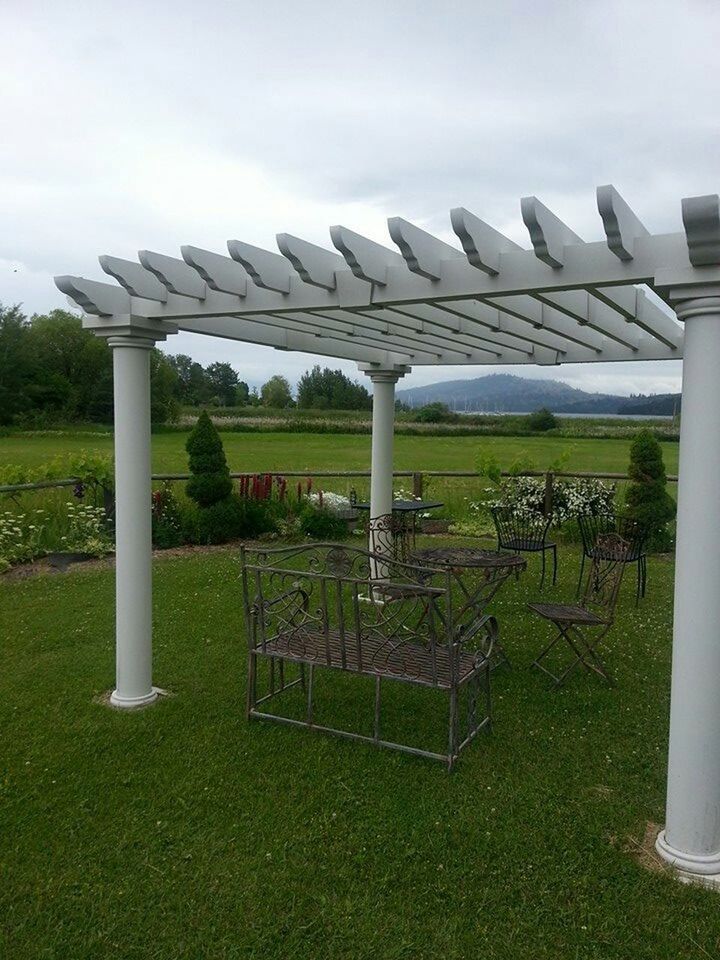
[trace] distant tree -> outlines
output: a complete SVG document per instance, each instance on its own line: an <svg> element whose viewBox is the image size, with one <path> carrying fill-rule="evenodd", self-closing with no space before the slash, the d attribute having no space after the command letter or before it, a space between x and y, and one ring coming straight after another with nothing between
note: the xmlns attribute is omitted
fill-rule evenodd
<svg viewBox="0 0 720 960"><path fill-rule="evenodd" d="M55 310L46 315L34 315L30 321L29 336L30 347L36 360L38 376L32 386L31 391L35 407L69 420L88 418L90 409L97 399L98 386L112 370L112 355L106 341L83 328L81 318L63 310Z"/></svg>
<svg viewBox="0 0 720 960"><path fill-rule="evenodd" d="M235 392L235 399L234 401L237 406L243 406L248 405L250 398L250 391L247 382L243 381L238 381Z"/></svg>
<svg viewBox="0 0 720 960"><path fill-rule="evenodd" d="M268 380L261 388L261 396L263 405L268 407L277 408L285 408L291 406L293 402L289 384L286 378L280 375L275 375Z"/></svg>
<svg viewBox="0 0 720 960"><path fill-rule="evenodd" d="M371 409L372 402L371 397L365 387L346 376L341 370L322 369L317 365L302 376L298 382L297 403L300 408L357 410L362 409Z"/></svg>
<svg viewBox="0 0 720 960"><path fill-rule="evenodd" d="M527 423L530 430L538 432L544 432L556 428L559 424L558 420L548 408L542 407L529 415L527 419Z"/></svg>
<svg viewBox="0 0 720 960"><path fill-rule="evenodd" d="M656 550L667 550L671 544L666 525L675 517L676 505L667 490L666 474L661 446L650 430L641 430L631 444L629 472L630 481L625 496L625 510L628 516L636 521L646 535L648 548Z"/></svg>
<svg viewBox="0 0 720 960"><path fill-rule="evenodd" d="M208 366L205 371L206 382L212 395L217 397L220 404L224 406L232 406L235 401L238 382L238 375L229 363L216 362Z"/></svg>
<svg viewBox="0 0 720 960"><path fill-rule="evenodd" d="M178 374L166 355L156 348L151 351L150 361L151 375L151 421L157 423L176 421L179 411L179 406L176 394Z"/></svg>
<svg viewBox="0 0 720 960"><path fill-rule="evenodd" d="M193 362L190 356L182 354L168 355L168 361L175 370L177 375L176 390L177 399L182 403L189 404L193 402L191 395L191 371Z"/></svg>
<svg viewBox="0 0 720 960"><path fill-rule="evenodd" d="M205 410L200 415L195 426L186 442L186 449L189 455L189 466L191 477L186 486L187 495L201 507L209 507L228 498L232 491L232 484L221 438Z"/></svg>
<svg viewBox="0 0 720 960"><path fill-rule="evenodd" d="M27 319L22 313L18 305L7 308L0 305L0 424L9 424L33 405L28 390L36 375L35 371L37 364L29 344Z"/></svg>

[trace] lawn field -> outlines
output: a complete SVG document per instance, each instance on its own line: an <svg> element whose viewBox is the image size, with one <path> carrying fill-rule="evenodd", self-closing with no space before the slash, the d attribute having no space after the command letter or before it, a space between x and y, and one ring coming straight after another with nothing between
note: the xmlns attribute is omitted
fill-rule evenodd
<svg viewBox="0 0 720 960"><path fill-rule="evenodd" d="M528 437L408 436L398 435L395 439L394 465L396 470L475 470L478 454L495 457L505 470L519 458L529 458L536 469L546 469L560 458L564 458L564 470L623 473L627 471L631 441L623 439L572 439L552 437ZM284 471L370 470L371 436L350 434L246 433L223 431L221 435L230 469L234 472ZM78 430L59 433L31 433L0 438L0 469L7 464L41 465L59 455L93 451L112 454L112 434ZM459 519L466 515L468 502L479 498L484 479L425 478L424 496L443 502L444 506L435 516ZM185 444L188 434L183 431L152 434L152 464L155 473L185 473L188 468ZM330 478L315 480L315 487L347 495L353 488L362 500L369 495L369 478ZM56 509L68 499L66 491L27 494L22 498L21 509L31 509L42 501L44 507ZM677 473L678 443L665 441L662 445L667 473ZM395 493L410 492L411 478L396 478ZM674 497L677 484L669 484L669 491Z"/></svg>
<svg viewBox="0 0 720 960"><path fill-rule="evenodd" d="M606 472L626 472L631 440L609 439L568 439L552 437L401 436L395 438L395 470L474 470L476 457L481 452L494 455L503 467L509 466L517 457L527 454L538 469L544 469L567 453L567 470ZM225 431L221 434L231 471L237 472L276 471L288 470L369 469L371 436L350 434L240 433ZM112 453L111 433L64 431L60 433L38 432L0 438L0 466L11 464L39 465L59 455L87 450ZM183 472L187 471L186 432L156 433L152 439L154 472ZM678 443L667 442L662 444L667 472L673 475L677 472Z"/></svg>
<svg viewBox="0 0 720 960"><path fill-rule="evenodd" d="M638 864L637 853L648 824L663 823L669 690L672 563L662 557L650 561L647 598L635 608L631 569L605 659L619 682L613 690L593 675L576 673L567 687L555 693L529 665L548 633L527 611L525 602L538 596L537 564L493 604L514 669L494 673L494 732L478 737L449 776L440 764L272 725L243 720L245 666L236 551L229 549L155 561L155 682L175 694L147 711L121 715L93 702L113 681L113 573L110 568L0 582L0 723L2 727L0 794L0 956L9 960L122 958L126 960L309 960L462 960L473 957L513 960L701 960L720 955L718 894L682 884ZM372 685L318 673L318 722L347 719L372 724ZM396 724L419 730L445 717L431 693L388 684L388 734ZM577 549L561 549L559 585L546 598L571 596L577 569Z"/></svg>

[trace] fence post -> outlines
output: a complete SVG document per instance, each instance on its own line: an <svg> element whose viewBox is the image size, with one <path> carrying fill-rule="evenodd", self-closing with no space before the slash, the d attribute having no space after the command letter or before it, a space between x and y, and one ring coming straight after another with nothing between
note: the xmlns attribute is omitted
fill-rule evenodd
<svg viewBox="0 0 720 960"><path fill-rule="evenodd" d="M551 516L553 507L553 498L554 472L548 471L545 475L544 509L544 514L546 518Z"/></svg>
<svg viewBox="0 0 720 960"><path fill-rule="evenodd" d="M413 498L421 500L423 495L423 475L419 472L415 472L412 476Z"/></svg>

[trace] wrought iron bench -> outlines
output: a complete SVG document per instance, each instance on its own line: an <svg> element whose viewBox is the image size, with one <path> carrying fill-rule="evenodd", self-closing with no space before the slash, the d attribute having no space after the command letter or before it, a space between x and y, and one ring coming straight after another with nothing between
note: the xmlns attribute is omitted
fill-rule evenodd
<svg viewBox="0 0 720 960"><path fill-rule="evenodd" d="M481 728L491 727L490 672L492 650L498 631L495 619L471 609L454 618L450 571L416 567L355 547L332 544L314 544L261 550L241 548L242 581L249 656L248 668L247 717L275 720L443 761L451 770L461 750L473 740ZM447 751L443 753L392 741L381 737L382 683L386 679L440 691L449 698ZM323 668L375 679L375 704L372 736L317 724L314 719L314 668ZM304 720L268 712L268 702L298 686L305 695ZM268 662L267 692L259 695L259 662ZM467 716L461 734L460 711L461 694Z"/></svg>

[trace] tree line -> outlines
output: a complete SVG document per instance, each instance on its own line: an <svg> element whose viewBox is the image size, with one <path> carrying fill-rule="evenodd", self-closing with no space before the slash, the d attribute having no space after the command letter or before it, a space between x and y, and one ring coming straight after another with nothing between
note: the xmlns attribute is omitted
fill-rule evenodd
<svg viewBox="0 0 720 960"><path fill-rule="evenodd" d="M40 425L50 422L88 421L106 423L113 418L112 353L106 341L83 329L80 317L63 310L54 310L47 314L28 317L16 306L5 308L0 303L0 424ZM282 409L294 406L309 409L371 409L371 397L367 390L339 371L315 366L300 378L295 399L289 381L281 375L271 376L259 390L250 387L227 362L217 362L204 366L185 354L168 355L155 348L151 352L151 414L154 422L172 422L182 406L262 406Z"/></svg>

